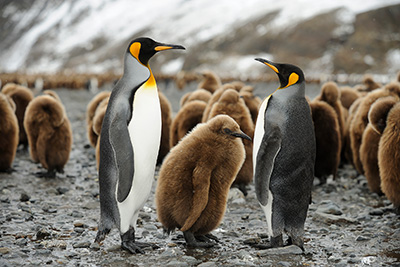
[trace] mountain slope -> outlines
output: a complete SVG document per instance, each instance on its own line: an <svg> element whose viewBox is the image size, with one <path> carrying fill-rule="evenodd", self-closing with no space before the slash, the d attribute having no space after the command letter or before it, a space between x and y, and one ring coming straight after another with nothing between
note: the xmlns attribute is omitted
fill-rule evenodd
<svg viewBox="0 0 400 267"><path fill-rule="evenodd" d="M330 1L322 4L315 0L294 1L250 0L235 4L228 0L171 0L165 1L149 0L145 2L124 0L78 0L74 1L50 0L29 0L15 1L5 0L0 3L0 36L3 40L0 44L0 71L5 72L21 71L26 72L54 72L67 69L77 72L100 72L111 70L120 73L122 54L130 39L142 35L150 36L159 41L182 44L187 47L186 53L165 53L154 58L154 70L172 73L181 70L195 70L209 68L227 75L238 75L244 73L256 75L261 69L252 59L256 56L263 56L273 59L295 63L312 72L364 72L369 70L380 73L398 71L399 44L400 0L340 1Z"/></svg>

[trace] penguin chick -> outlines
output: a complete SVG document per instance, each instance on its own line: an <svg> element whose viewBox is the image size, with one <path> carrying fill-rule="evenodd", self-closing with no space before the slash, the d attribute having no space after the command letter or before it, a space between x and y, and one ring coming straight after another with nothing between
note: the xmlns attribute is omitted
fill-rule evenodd
<svg viewBox="0 0 400 267"><path fill-rule="evenodd" d="M104 91L95 95L89 103L88 103L86 111L86 112L87 134L89 142L93 147L96 147L98 136L93 130L93 118L95 114L97 108L100 102L102 102L102 101L110 96L111 92L108 92Z"/></svg>
<svg viewBox="0 0 400 267"><path fill-rule="evenodd" d="M200 100L205 102L206 104L211 99L212 95L213 94L208 91L200 88L201 89L196 89L195 91L186 93L187 94L183 95L180 101L180 107L183 107L185 103L195 100Z"/></svg>
<svg viewBox="0 0 400 267"><path fill-rule="evenodd" d="M98 136L97 141L95 154L96 158L96 165L98 170L100 159L100 139L101 129L104 118L109 100L109 98L104 98L99 104L93 117L92 125L92 132L96 134Z"/></svg>
<svg viewBox="0 0 400 267"><path fill-rule="evenodd" d="M18 145L19 139L19 133L18 120L15 114L15 106L12 99L6 95L0 92L0 156L0 172L12 172L12 163L15 157Z"/></svg>
<svg viewBox="0 0 400 267"><path fill-rule="evenodd" d="M245 103L249 110L254 124L256 123L257 118L258 114L258 110L260 105L262 101L261 99L253 94L253 87L249 86L246 86L242 88L239 93L242 98L244 99Z"/></svg>
<svg viewBox="0 0 400 267"><path fill-rule="evenodd" d="M357 91L348 86L346 86L340 88L340 101L342 105L345 109L349 110L350 107L354 102L357 99L361 96Z"/></svg>
<svg viewBox="0 0 400 267"><path fill-rule="evenodd" d="M251 140L247 135L242 132L239 126L233 119L226 115L218 115L206 123L200 124L187 135L170 151L161 167L156 192L156 202L158 218L168 233L178 228L183 232L187 245L191 247L209 247L214 244L207 242L199 242L209 233L218 226L224 215L229 189L243 163L245 156L245 151L240 138Z"/></svg>
<svg viewBox="0 0 400 267"><path fill-rule="evenodd" d="M400 160L399 154L400 142L400 103L396 103L389 112L387 117L386 126L382 134L379 142L378 157L378 163L381 182L381 190L392 203L393 204L395 213L400 214L400 166L398 163Z"/></svg>
<svg viewBox="0 0 400 267"><path fill-rule="evenodd" d="M305 96L305 80L303 72L299 67L289 64L275 63L258 57L257 60L271 68L279 76L280 87L263 101L260 107L255 129L253 156L255 187L257 198L266 216L271 247L283 247L283 235L286 231L289 236L289 244L295 244L304 250L303 245L304 226L310 201L314 177L314 169L316 149L315 136L310 108Z"/></svg>
<svg viewBox="0 0 400 267"><path fill-rule="evenodd" d="M349 163L353 165L354 167L352 152L350 138L350 126L354 118L356 112L360 104L363 99L363 96L361 96L357 99L356 99L349 109L348 114L345 125L345 132L343 148L343 152L345 159Z"/></svg>
<svg viewBox="0 0 400 267"><path fill-rule="evenodd" d="M170 145L171 149L174 146L188 133L198 124L201 123L202 116L205 109L207 105L205 102L199 100L195 100L187 103L180 109L175 117L172 122L170 132Z"/></svg>
<svg viewBox="0 0 400 267"><path fill-rule="evenodd" d="M184 46L159 43L149 38L142 37L134 39L130 42L124 54L124 73L112 90L106 112L103 121L100 138L99 186L100 192L100 220L95 242L99 243L104 240L113 227L117 227L120 233L121 241L121 248L131 253L144 252L141 248L151 246L148 244L135 242L135 233L136 223L140 210L144 205L151 191L160 144L162 127L162 117L157 85L148 61L158 52L173 49L184 49Z"/></svg>
<svg viewBox="0 0 400 267"><path fill-rule="evenodd" d="M38 173L38 175L46 177L55 177L57 171L63 174L63 168L68 161L72 145L72 133L70 123L65 113L64 107L60 101L58 96L54 91L46 90L43 95L38 96L33 99L26 108L24 124L28 138L30 153L32 160L36 162L40 162L43 167L47 169L47 173Z"/></svg>
<svg viewBox="0 0 400 267"><path fill-rule="evenodd" d="M207 70L202 72L202 79L198 86L198 88L201 88L213 93L222 86L221 80L220 79L214 72Z"/></svg>
<svg viewBox="0 0 400 267"><path fill-rule="evenodd" d="M342 105L340 101L341 95L340 97L341 90L340 92L339 88L335 82L327 82L322 85L320 96L316 97L316 99L323 101L324 101L330 105L335 111L337 115L339 126L340 138L343 138L345 129L345 125L343 113L343 109Z"/></svg>
<svg viewBox="0 0 400 267"><path fill-rule="evenodd" d="M160 106L161 110L162 126L161 135L160 146L158 155L157 160L157 165L161 165L161 164L163 160L170 150L171 146L170 145L170 132L172 120L172 109L171 104L166 96L160 91L158 91L159 92Z"/></svg>
<svg viewBox="0 0 400 267"><path fill-rule="evenodd" d="M253 139L254 133L254 124L252 120L250 112L246 105L244 101L239 95L237 91L233 89L229 89L224 91L218 101L213 106L210 112L209 118L214 117L220 114L225 114L233 118L239 125L242 130ZM242 139L245 148L246 154L246 158L244 163L236 177L233 186L238 187L246 197L247 191L246 186L252 182L253 176L253 165L252 158L253 144L251 141Z"/></svg>
<svg viewBox="0 0 400 267"><path fill-rule="evenodd" d="M7 83L2 89L2 93L3 93L11 97L14 102L16 106L15 114L16 114L18 120L19 132L19 144L23 145L26 149L28 145L28 140L26 134L26 132L23 126L24 117L26 108L29 103L34 97L32 91L28 88L24 86L19 85L12 83Z"/></svg>
<svg viewBox="0 0 400 267"><path fill-rule="evenodd" d="M334 179L336 178L338 168L340 161L340 151L341 147L340 128L335 110L327 102L314 99L310 104L311 109L316 141L316 155L314 171L316 177L319 178L321 184L326 183L327 177L332 174Z"/></svg>
<svg viewBox="0 0 400 267"><path fill-rule="evenodd" d="M350 135L350 142L352 153L353 162L356 169L360 174L364 174L362 164L359 158L359 151L361 144L362 139L362 135L368 123L368 113L371 106L376 100L382 97L392 95L398 97L398 93L395 85L374 90L368 93L362 100L354 116L350 125L349 131Z"/></svg>
<svg viewBox="0 0 400 267"><path fill-rule="evenodd" d="M202 122L206 122L210 117L209 115L211 110L213 106L219 99L225 90L232 89L236 90L232 87L224 86L220 88L213 93L212 96L208 102L207 105L206 109L204 111L202 119ZM236 91L239 92L239 90Z"/></svg>
<svg viewBox="0 0 400 267"><path fill-rule="evenodd" d="M386 122L387 116L391 108L396 104L397 100L391 96L387 96L379 99L373 103L369 111L368 116L369 123L368 124L364 131L360 148L360 159L363 166L365 172L365 176L367 180L369 189L373 192L379 194L383 194L380 187L381 181L379 174L378 159L378 147L381 135L386 126Z"/></svg>

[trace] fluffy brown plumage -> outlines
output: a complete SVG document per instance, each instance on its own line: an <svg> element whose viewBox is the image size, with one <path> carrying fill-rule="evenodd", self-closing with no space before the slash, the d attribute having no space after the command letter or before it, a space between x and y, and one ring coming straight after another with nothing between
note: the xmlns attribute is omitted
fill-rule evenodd
<svg viewBox="0 0 400 267"><path fill-rule="evenodd" d="M389 112L387 117L386 126L382 134L379 144L378 157L378 161L381 180L381 187L382 191L393 204L396 213L400 215L400 157L399 153L400 149L400 103L397 103Z"/></svg>
<svg viewBox="0 0 400 267"><path fill-rule="evenodd" d="M32 160L36 162L40 162L43 167L47 169L47 173L38 173L41 175L50 177L54 177L56 172L63 172L64 165L67 163L71 149L72 143L72 133L70 123L66 115L64 108L58 96L54 91L46 90L43 95L35 97L29 104L26 110L24 124L28 138L30 153Z"/></svg>
<svg viewBox="0 0 400 267"><path fill-rule="evenodd" d="M344 137L345 125L344 117L343 112L343 107L341 103L341 92L339 88L335 82L327 82L322 85L320 96L319 94L319 96L315 98L322 101L324 101L330 105L335 111L336 112L339 125L340 133L340 138L342 139Z"/></svg>
<svg viewBox="0 0 400 267"><path fill-rule="evenodd" d="M187 135L170 151L161 167L156 192L156 201L158 218L168 233L177 228L184 232L186 243L190 246L213 246L209 243L199 242L195 239L203 237L219 225L224 215L229 189L244 160L245 152L242 142L236 137L244 137L239 126L233 119L226 115L220 115L203 124L200 124Z"/></svg>
<svg viewBox="0 0 400 267"><path fill-rule="evenodd" d="M10 172L12 169L12 163L15 157L18 144L19 140L19 132L18 121L14 111L16 107L11 98L0 92L0 156L0 172Z"/></svg>
<svg viewBox="0 0 400 267"><path fill-rule="evenodd" d="M23 124L25 112L27 106L34 96L31 90L24 86L19 85L12 83L8 83L2 88L2 92L12 98L16 106L15 114L16 114L18 120L19 132L19 143L26 147L28 146L28 141L25 130Z"/></svg>
<svg viewBox="0 0 400 267"><path fill-rule="evenodd" d="M160 165L170 150L171 146L170 145L170 131L172 120L172 108L170 103L167 97L159 90L159 95L161 111L162 125L161 135L160 146L157 161L157 165Z"/></svg>
<svg viewBox="0 0 400 267"><path fill-rule="evenodd" d="M214 72L207 70L202 72L202 79L198 86L198 88L201 88L213 93L222 86L222 84L220 78Z"/></svg>
<svg viewBox="0 0 400 267"><path fill-rule="evenodd" d="M350 136L350 144L351 146L353 163L357 171L361 174L365 173L364 172L359 156L359 151L361 144L362 139L362 135L368 123L368 113L371 106L375 101L381 97L388 96L389 92L385 90L381 89L376 89L365 96L360 103L358 108L350 124L349 132Z"/></svg>
<svg viewBox="0 0 400 267"><path fill-rule="evenodd" d="M102 100L98 105L94 114L92 122L92 131L98 136L96 146L96 154L95 152L96 157L96 161L97 165L95 166L99 167L100 153L100 137L101 129L103 121L106 111L109 100L109 97L107 97Z"/></svg>
<svg viewBox="0 0 400 267"><path fill-rule="evenodd" d="M340 88L340 100L343 107L348 110L355 100L359 98L361 96L357 91L352 88L348 86L346 86Z"/></svg>
<svg viewBox="0 0 400 267"><path fill-rule="evenodd" d="M260 105L262 101L261 98L258 97L253 94L253 87L249 86L244 86L240 91L239 93L242 98L243 98L245 103L249 110L254 124L256 123L257 118L258 114L258 110Z"/></svg>
<svg viewBox="0 0 400 267"><path fill-rule="evenodd" d="M373 192L378 194L382 193L380 186L381 181L379 173L378 160L378 146L382 132L386 126L386 121L388 113L390 110L397 102L396 98L390 96L388 97L384 97L374 102L369 111L368 116L369 123L364 131L360 148L360 159L363 166L365 172L365 176L368 182L369 189Z"/></svg>
<svg viewBox="0 0 400 267"><path fill-rule="evenodd" d="M213 106L210 112L209 118L212 118L220 114L224 114L228 115L234 119L239 125L242 130L249 136L253 139L254 133L254 124L250 112L245 103L243 99L235 89L229 89L224 91L218 101ZM237 187L247 196L247 192L246 187L252 180L253 176L253 166L252 157L253 145L252 141L246 140L242 140L245 147L246 153L246 157L245 161L236 178L233 185Z"/></svg>
<svg viewBox="0 0 400 267"><path fill-rule="evenodd" d="M188 102L180 109L175 117L172 122L170 130L170 145L171 149L174 146L189 132L198 124L201 123L203 113L207 105L204 101L198 100L195 100Z"/></svg>
<svg viewBox="0 0 400 267"><path fill-rule="evenodd" d="M200 100L205 102L206 103L211 99L212 95L213 94L208 91L200 88L201 89L196 89L195 91L186 93L186 94L181 97L180 103L180 107L183 107L185 103L195 100Z"/></svg>
<svg viewBox="0 0 400 267"><path fill-rule="evenodd" d="M105 99L110 97L111 92L104 91L99 93L94 96L87 106L86 115L87 131L88 139L90 143L93 147L96 147L97 141L99 135L94 132L93 129L93 118L95 114L97 108L100 102L101 102Z"/></svg>
<svg viewBox="0 0 400 267"><path fill-rule="evenodd" d="M340 151L341 147L340 128L338 121L337 115L333 107L324 101L314 99L310 104L314 126L316 142L316 157L314 169L315 176L319 178L321 184L326 183L326 180L329 175L333 175L334 180L337 174L337 170L340 162Z"/></svg>

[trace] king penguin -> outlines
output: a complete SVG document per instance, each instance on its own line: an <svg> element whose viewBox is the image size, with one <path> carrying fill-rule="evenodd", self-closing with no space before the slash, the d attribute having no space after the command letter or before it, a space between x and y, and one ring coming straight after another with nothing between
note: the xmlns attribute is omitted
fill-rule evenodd
<svg viewBox="0 0 400 267"><path fill-rule="evenodd" d="M147 37L131 40L124 57L124 74L112 90L101 130L100 143L99 183L100 195L100 222L95 242L101 242L115 225L119 228L122 242L121 247L133 254L137 252L143 253L141 248L149 245L135 242L135 229L139 211L144 205L151 191L161 136L161 110L156 81L149 65L150 58L157 52L172 49L186 49L182 46L159 43Z"/></svg>
<svg viewBox="0 0 400 267"><path fill-rule="evenodd" d="M289 64L276 63L260 58L255 59L270 67L278 75L280 82L280 87L263 101L260 107L255 129L253 156L253 160L255 187L257 198L266 216L271 247L283 247L283 232L289 235L288 243L296 245L304 250L303 245L304 225L311 197L314 175L314 168L316 149L316 144L310 108L305 96L305 81L303 72L299 67Z"/></svg>

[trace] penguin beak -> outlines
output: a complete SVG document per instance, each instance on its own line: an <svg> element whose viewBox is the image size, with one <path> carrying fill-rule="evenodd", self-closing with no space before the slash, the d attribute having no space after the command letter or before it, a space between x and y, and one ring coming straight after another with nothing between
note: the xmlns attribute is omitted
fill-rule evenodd
<svg viewBox="0 0 400 267"><path fill-rule="evenodd" d="M248 141L252 141L252 140L249 136L242 132L232 132L231 134L232 136L240 138L250 140Z"/></svg>
<svg viewBox="0 0 400 267"><path fill-rule="evenodd" d="M279 72L278 68L275 63L272 62L265 59L260 58L256 58L254 59L266 65L276 72L278 75L279 73Z"/></svg>
<svg viewBox="0 0 400 267"><path fill-rule="evenodd" d="M163 44L159 43L161 44L156 45L154 49L157 52L166 50L175 49L181 49L185 50L185 47L181 46L182 45L177 45Z"/></svg>

